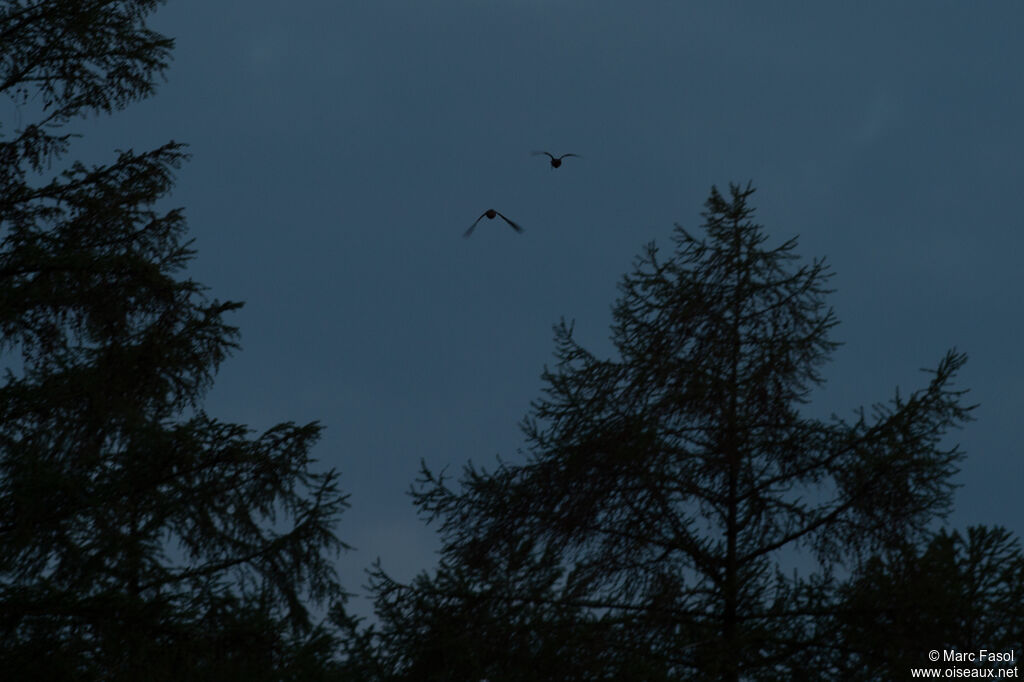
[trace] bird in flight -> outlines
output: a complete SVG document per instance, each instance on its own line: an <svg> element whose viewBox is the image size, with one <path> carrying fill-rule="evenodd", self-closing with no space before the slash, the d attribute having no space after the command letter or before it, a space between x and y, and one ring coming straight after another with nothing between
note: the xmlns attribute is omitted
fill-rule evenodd
<svg viewBox="0 0 1024 682"><path fill-rule="evenodd" d="M567 153L557 157L546 151L534 151L533 156L546 155L550 158L550 167L557 169L562 165L562 159L569 157L573 157L582 158L578 155L573 153Z"/></svg>
<svg viewBox="0 0 1024 682"><path fill-rule="evenodd" d="M497 216L502 218L510 226L517 232L522 232L523 228L499 212L494 209L488 209L479 216L464 234L464 237L468 238L471 234L478 223L485 217L489 219L493 219Z"/></svg>

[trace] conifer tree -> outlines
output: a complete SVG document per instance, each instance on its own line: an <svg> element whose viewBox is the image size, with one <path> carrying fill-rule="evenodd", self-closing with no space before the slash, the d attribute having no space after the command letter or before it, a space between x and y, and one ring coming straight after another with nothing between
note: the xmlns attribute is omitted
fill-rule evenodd
<svg viewBox="0 0 1024 682"><path fill-rule="evenodd" d="M440 524L443 564L430 589L445 585L445 574L457 571L479 576L510 546L527 546L563 571L542 596L557 613L602 624L588 641L591 656L648 661L651 679L695 680L786 679L786 663L812 652L830 632L818 620L838 603L834 568L925 538L929 524L949 510L960 449L943 445L945 434L971 417L953 381L966 356L951 350L941 359L923 387L845 418L814 419L802 412L836 343L829 336L837 320L825 301L829 272L822 261L798 263L793 239L771 248L750 202L754 189L732 185L726 196L713 188L706 204L704 237L676 228L674 252L665 258L652 243L622 282L611 334L618 357L602 359L583 348L565 322L555 327L557 366L544 372L545 391L523 423L529 453L524 464L501 462L492 472L468 464L457 488L425 468L413 495L424 516ZM477 586L462 602L516 604L534 604L538 594L509 579L497 589ZM804 570L791 571L796 556L803 557ZM514 670L489 680L518 679ZM407 585L409 601L424 592Z"/></svg>
<svg viewBox="0 0 1024 682"><path fill-rule="evenodd" d="M529 545L508 544L470 562L450 563L443 560L435 575L420 574L409 586L394 581L377 565L372 572L369 589L376 597L377 623L366 627L339 608L332 616L344 634L342 641L343 670L360 682L462 682L466 680L487 680L491 682L587 682L641 679L650 682L667 680L663 663L616 644L616 623L592 614L587 605L575 603L560 587L563 572L554 553L539 557Z"/></svg>
<svg viewBox="0 0 1024 682"><path fill-rule="evenodd" d="M1003 527L971 526L964 532L940 530L919 546L896 547L863 563L842 589L839 606L827 618L827 628L834 633L834 646L823 650L817 665L819 670L829 671L834 679L857 681L906 679L911 668L950 667L949 659L929 660L929 651L969 653L977 657L982 650L995 653L1024 650L1024 559L1019 540ZM1014 666L1010 662L973 660L955 667L1001 668Z"/></svg>
<svg viewBox="0 0 1024 682"><path fill-rule="evenodd" d="M346 505L334 471L317 472L310 451L322 428L317 424L282 423L257 436L243 425L223 422L204 412L202 400L220 363L237 347L237 330L224 319L241 304L208 299L204 288L182 273L193 255L181 209L157 210L186 154L182 145L171 142L150 151L121 151L107 164L65 163L75 138L70 125L79 117L112 113L152 93L169 60L173 41L146 28L156 0L11 0L0 5L0 90L18 109L0 128L0 355L6 368L0 381L0 670L11 679L144 680L219 679L316 679L326 673L334 642L328 631L310 620L309 602L334 600L342 594L328 556L343 547L332 527Z"/></svg>

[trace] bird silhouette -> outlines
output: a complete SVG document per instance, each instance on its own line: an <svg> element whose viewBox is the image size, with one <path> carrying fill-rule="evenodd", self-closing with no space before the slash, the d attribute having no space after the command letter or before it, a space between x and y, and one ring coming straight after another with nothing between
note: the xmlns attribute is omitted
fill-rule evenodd
<svg viewBox="0 0 1024 682"><path fill-rule="evenodd" d="M523 228L499 212L494 209L488 209L481 214L467 230L464 234L464 237L468 238L471 234L478 223L485 217L492 219L496 217L500 217L517 232L523 232Z"/></svg>
<svg viewBox="0 0 1024 682"><path fill-rule="evenodd" d="M543 155L547 155L550 159L550 167L557 169L562 165L562 159L569 157L573 157L582 158L578 155L573 153L567 153L557 157L546 151L536 151L532 154L536 156Z"/></svg>

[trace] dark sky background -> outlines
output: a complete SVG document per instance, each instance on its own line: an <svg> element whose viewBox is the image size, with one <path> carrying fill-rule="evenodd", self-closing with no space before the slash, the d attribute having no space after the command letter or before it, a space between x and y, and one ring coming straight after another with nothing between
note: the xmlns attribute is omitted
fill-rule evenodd
<svg viewBox="0 0 1024 682"><path fill-rule="evenodd" d="M541 390L540 372L553 358L551 326L561 317L576 320L577 338L601 355L611 352L608 326L617 283L647 241L669 247L674 222L697 231L710 185L753 180L758 218L776 244L798 234L804 258L824 256L834 271L837 352L809 414L852 416L852 410L925 385L924 373L953 345L971 355L959 382L980 405L974 422L954 436L967 451L951 527L997 523L1024 532L1020 422L1024 381L1021 258L1024 125L1024 6L1012 2L708 3L559 0L246 3L172 2L157 13L153 26L177 39L175 62L157 96L109 119L80 122L77 156L109 161L113 148L150 148L170 139L188 142L194 157L181 171L171 204L184 206L200 253L190 273L217 297L247 302L233 320L242 328L242 351L224 365L206 406L212 415L262 429L283 420L320 420L328 427L315 456L341 471L353 504L338 533L358 549L338 560L344 586L357 591L376 556L401 580L434 565L436 541L405 495L422 459L434 468L517 458L522 441L517 425ZM523 225L523 235L486 220L468 241L461 233L490 206ZM531 150L580 153L555 172Z"/></svg>

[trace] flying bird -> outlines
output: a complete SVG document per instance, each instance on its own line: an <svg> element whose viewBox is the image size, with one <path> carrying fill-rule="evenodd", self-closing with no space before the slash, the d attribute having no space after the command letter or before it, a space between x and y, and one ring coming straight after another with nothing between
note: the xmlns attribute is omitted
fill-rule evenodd
<svg viewBox="0 0 1024 682"><path fill-rule="evenodd" d="M550 167L557 169L562 165L562 159L569 157L573 157L582 158L578 155L573 153L567 153L557 157L546 151L537 151L532 154L536 156L543 155L547 155L550 159Z"/></svg>
<svg viewBox="0 0 1024 682"><path fill-rule="evenodd" d="M502 218L510 226L517 232L522 232L523 228L499 212L494 209L488 209L480 215L468 229L463 236L468 238L471 234L478 223L485 217L489 219L493 219L497 216Z"/></svg>

